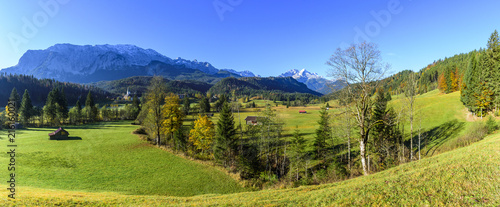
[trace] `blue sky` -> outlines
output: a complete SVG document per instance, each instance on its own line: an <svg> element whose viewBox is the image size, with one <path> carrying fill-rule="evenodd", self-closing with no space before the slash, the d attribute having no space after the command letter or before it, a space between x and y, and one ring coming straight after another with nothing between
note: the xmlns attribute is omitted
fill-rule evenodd
<svg viewBox="0 0 500 207"><path fill-rule="evenodd" d="M132 44L145 48L151 48L171 58L181 57L189 60L208 61L218 68L229 68L237 70L248 70L263 76L276 76L288 70L305 68L326 76L328 67L325 63L336 48L365 39L378 44L385 62L391 64L391 73L407 69L418 70L435 60L484 47L490 34L496 29L500 29L500 1L452 1L396 0L365 1L357 0L333 1L311 1L299 0L277 1L251 0L211 0L201 1L187 0L143 1L121 0L36 0L32 1L0 1L0 69L15 65L27 49L45 49L57 43L85 44Z"/></svg>

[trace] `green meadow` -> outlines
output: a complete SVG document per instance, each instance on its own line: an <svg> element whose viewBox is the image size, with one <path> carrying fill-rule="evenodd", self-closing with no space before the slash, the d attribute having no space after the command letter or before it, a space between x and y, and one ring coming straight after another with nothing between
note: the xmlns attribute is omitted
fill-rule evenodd
<svg viewBox="0 0 500 207"><path fill-rule="evenodd" d="M181 196L189 196L212 193L220 194L240 192L245 190L235 181L224 173L211 166L201 164L179 157L141 141L132 131L138 127L131 125L129 120L118 122L103 122L96 124L64 127L70 134L70 140L59 141L55 140L49 140L48 134L56 128L32 128L16 131L16 142L18 146L16 150L16 183L21 191L25 187L31 187L66 190L76 190L92 192L99 192L110 191L128 194ZM1 153L0 162L6 164L2 172L3 178L8 179L7 165L10 161L7 153ZM7 139L4 131L0 146L0 150L7 152Z"/></svg>
<svg viewBox="0 0 500 207"><path fill-rule="evenodd" d="M500 134L495 134L487 137L483 140L466 147L447 152L428 158L405 164L374 174L331 184L276 190L268 190L220 195L203 195L188 197L130 195L114 192L104 192L98 193L92 192L53 190L30 187L22 188L18 198L14 201L3 198L0 201L7 205L43 206L48 205L71 206L81 205L92 206L353 206L477 206L500 206L500 138Z"/></svg>
<svg viewBox="0 0 500 207"><path fill-rule="evenodd" d="M69 131L71 140L57 141L48 139L48 134L56 128L31 128L16 131L18 147L16 151L16 180L18 200L7 200L6 194L0 201L7 205L48 205L71 206L79 205L98 206L311 206L388 206L401 205L424 206L464 206L477 205L500 206L500 134L493 134L480 141L469 146L453 150L453 141L471 129L474 123L459 100L460 93L442 94L436 90L417 97L413 138L417 139L421 122L423 160L411 162L380 172L336 183L287 189L267 190L252 192L240 186L237 181L215 167L184 159L146 143L131 132L139 127L130 125L130 121L108 122L86 125L64 127ZM309 105L305 107L288 107L279 105L275 108L279 118L285 123L284 137L289 137L297 126L305 138L312 144L321 105ZM276 106L272 101L256 100L257 108L246 108L234 113L235 122L245 125L245 116L258 116L266 102ZM394 96L388 105L398 112L405 103L402 96ZM3 152L0 162L6 164L1 176L8 180L7 164L9 157ZM0 150L7 152L6 132L2 131ZM329 110L336 120L340 117L341 109L333 107ZM408 146L409 140L409 123L405 121L404 126ZM190 114L184 124L189 125L194 119ZM216 123L219 115L215 113L211 120ZM353 152L358 149L353 139ZM308 114L299 114L299 110L306 110ZM336 121L334 125L338 127L340 122ZM345 140L338 139L342 144Z"/></svg>

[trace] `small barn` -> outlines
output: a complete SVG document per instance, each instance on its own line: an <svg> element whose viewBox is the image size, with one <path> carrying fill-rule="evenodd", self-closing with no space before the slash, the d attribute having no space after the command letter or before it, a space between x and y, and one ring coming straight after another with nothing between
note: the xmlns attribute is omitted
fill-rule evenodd
<svg viewBox="0 0 500 207"><path fill-rule="evenodd" d="M258 123L258 119L260 119L259 117L255 116L247 116L245 119L247 125L257 125Z"/></svg>
<svg viewBox="0 0 500 207"><path fill-rule="evenodd" d="M299 110L299 113L302 114L306 114L308 112L304 110Z"/></svg>
<svg viewBox="0 0 500 207"><path fill-rule="evenodd" d="M53 140L57 140L68 139L68 137L69 133L61 127L60 128L53 132L48 134L50 138L48 139Z"/></svg>

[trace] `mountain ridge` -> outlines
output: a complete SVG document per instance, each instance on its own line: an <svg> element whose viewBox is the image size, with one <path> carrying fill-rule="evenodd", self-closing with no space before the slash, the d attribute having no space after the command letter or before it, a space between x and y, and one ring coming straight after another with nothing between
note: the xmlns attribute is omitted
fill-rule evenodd
<svg viewBox="0 0 500 207"><path fill-rule="evenodd" d="M277 77L291 77L302 83L306 84L307 87L313 90L322 94L328 94L332 92L343 88L346 85L340 80L335 81L329 80L315 73L310 72L305 69L297 70L299 69L292 69L285 72Z"/></svg>

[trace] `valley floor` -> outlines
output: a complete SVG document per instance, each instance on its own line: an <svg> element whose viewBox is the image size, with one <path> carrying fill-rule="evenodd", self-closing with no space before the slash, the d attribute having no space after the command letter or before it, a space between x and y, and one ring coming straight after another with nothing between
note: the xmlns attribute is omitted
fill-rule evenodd
<svg viewBox="0 0 500 207"><path fill-rule="evenodd" d="M20 186L17 200L8 200L6 195L1 198L0 203L4 206L24 205L29 206L44 206L48 205L69 206L79 205L90 206L217 206L320 206L328 205L354 206L398 206L402 205L421 206L466 206L477 205L496 206L500 205L500 134L495 134L487 137L483 140L466 147L447 152L428 158L406 164L371 175L331 184L301 187L292 189L274 190L266 190L255 192L247 192L221 195L215 194L186 197L128 195L122 193L108 192L90 192L54 190ZM5 189L6 185L0 186Z"/></svg>

